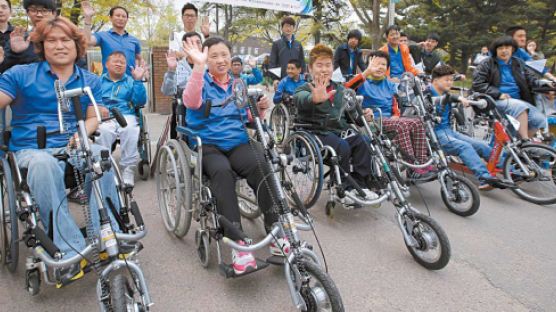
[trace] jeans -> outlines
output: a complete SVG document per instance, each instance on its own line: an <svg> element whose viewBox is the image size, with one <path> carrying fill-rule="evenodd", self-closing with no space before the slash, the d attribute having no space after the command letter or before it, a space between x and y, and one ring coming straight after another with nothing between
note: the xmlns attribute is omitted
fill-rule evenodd
<svg viewBox="0 0 556 312"><path fill-rule="evenodd" d="M111 149L112 145L119 136L121 153L120 164L122 168L136 165L140 159L138 151L138 142L140 133L140 129L135 115L124 115L127 122L127 127L123 128L114 120L100 124L98 130L100 134L97 139L97 143L109 150Z"/></svg>
<svg viewBox="0 0 556 312"><path fill-rule="evenodd" d="M516 119L520 114L526 110L528 111L528 126L529 130L534 129L546 128L547 126L545 117L541 111L536 107L522 100L516 99L508 99L504 100L496 100L496 107L501 114L506 114L510 115Z"/></svg>
<svg viewBox="0 0 556 312"><path fill-rule="evenodd" d="M487 160L490 156L492 149L488 144L471 138L463 134L459 133L447 128L448 129L440 129L434 130L437 136L441 147L447 155L452 155L459 156L463 162L474 174L479 179L484 178L488 178L491 176L481 158Z"/></svg>
<svg viewBox="0 0 556 312"><path fill-rule="evenodd" d="M28 168L26 180L36 204L38 205L40 215L45 232L48 233L49 229L51 214L53 219L53 242L63 252L65 257L70 257L77 254L75 250L82 252L86 245L85 240L76 223L69 211L64 182L64 175L66 162L58 160L51 155L65 153L65 147L61 148L52 148L40 150L36 149L29 149L21 150L16 153L18 168ZM99 179L102 196L105 200L104 204L108 211L114 231L118 232L119 228L112 213L108 208L106 197L110 197L118 210L120 209L113 171L109 170ZM88 208L91 214L95 233L99 233L100 227L100 220L97 201L91 190L90 175L86 176L85 183L85 189L89 199L89 204ZM91 145L93 156L98 157L102 148L97 145ZM76 164L74 159L70 158L68 162L79 169L84 164Z"/></svg>

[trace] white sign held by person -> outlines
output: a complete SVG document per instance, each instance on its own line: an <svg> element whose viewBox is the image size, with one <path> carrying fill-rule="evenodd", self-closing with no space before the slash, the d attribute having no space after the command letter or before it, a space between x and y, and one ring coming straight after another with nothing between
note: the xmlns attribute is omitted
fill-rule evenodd
<svg viewBox="0 0 556 312"><path fill-rule="evenodd" d="M231 5L273 10L290 12L296 14L307 15L311 15L313 10L312 0L282 0L278 1L274 0L213 0L211 1L201 1L204 2L215 3Z"/></svg>

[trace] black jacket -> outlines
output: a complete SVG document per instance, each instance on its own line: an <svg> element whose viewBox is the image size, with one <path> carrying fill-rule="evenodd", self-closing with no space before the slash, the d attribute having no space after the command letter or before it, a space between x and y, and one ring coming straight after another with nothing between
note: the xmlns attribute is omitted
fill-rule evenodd
<svg viewBox="0 0 556 312"><path fill-rule="evenodd" d="M502 94L499 89L501 77L498 63L496 58L490 57L482 61L477 67L473 75L472 91L487 94L493 98L498 100ZM521 99L534 105L535 103L531 90L531 88L541 87L541 85L534 73L529 69L527 67L523 61L515 57L511 57L513 76L520 90Z"/></svg>
<svg viewBox="0 0 556 312"><path fill-rule="evenodd" d="M414 60L415 64L421 63L422 61L425 73L430 75L433 69L437 64L442 62L440 57L434 49L431 53L427 53L424 49L417 45L410 45L409 47L410 53Z"/></svg>
<svg viewBox="0 0 556 312"><path fill-rule="evenodd" d="M341 44L336 50L334 54L334 69L340 68L342 75L349 75L350 64L351 62L349 52L349 48L347 44ZM361 49L357 48L355 52L355 60L356 68L359 67L361 71L364 71L366 68L365 62L363 60L362 53ZM355 71L352 74L354 75L358 73Z"/></svg>
<svg viewBox="0 0 556 312"><path fill-rule="evenodd" d="M295 40L295 36L292 36L291 48L288 42L283 35L282 38L273 42L270 57L270 69L278 67L281 67L281 77L278 77L281 79L287 75L287 66L290 59L296 59L300 61L302 69L302 73L305 68L304 52L302 44L299 41Z"/></svg>

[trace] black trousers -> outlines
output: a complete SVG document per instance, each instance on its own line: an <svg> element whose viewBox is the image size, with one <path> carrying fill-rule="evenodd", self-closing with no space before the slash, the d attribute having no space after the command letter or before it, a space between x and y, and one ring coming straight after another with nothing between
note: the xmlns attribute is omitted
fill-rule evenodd
<svg viewBox="0 0 556 312"><path fill-rule="evenodd" d="M356 134L344 139L333 133L329 133L324 135L319 134L317 135L324 145L328 145L335 150L339 158L340 167L347 173L349 173L358 185L364 188L368 187L366 182L371 170L371 157L368 145L363 136ZM350 162L353 167L353 171L350 173Z"/></svg>
<svg viewBox="0 0 556 312"><path fill-rule="evenodd" d="M241 219L235 185L236 181L236 175L246 179L248 184L254 191L257 196L257 200L264 215L265 225L268 228L278 220L278 215L273 209L273 204L271 195L269 191L271 183L267 183L268 179L261 183L269 171L264 158L262 147L256 144L242 144L229 151L223 151L212 145L207 145L203 146L203 168L204 172L209 178L211 191L216 200L217 212L225 217L241 229ZM235 237L230 233L225 233L226 237L239 241L240 237Z"/></svg>

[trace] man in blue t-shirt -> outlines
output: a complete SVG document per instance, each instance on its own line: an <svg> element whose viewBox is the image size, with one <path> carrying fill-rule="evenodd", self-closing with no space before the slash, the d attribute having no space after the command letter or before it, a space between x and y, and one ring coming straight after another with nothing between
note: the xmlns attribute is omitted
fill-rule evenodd
<svg viewBox="0 0 556 312"><path fill-rule="evenodd" d="M455 72L449 65L441 65L436 67L432 71L432 83L429 92L433 99L438 117L440 117L440 122L436 125L434 130L438 138L439 143L442 149L446 154L458 156L463 162L473 173L480 182L479 190L489 190L493 187L501 184L501 179L491 175L482 159L488 160L493 149L487 144L460 133L453 131L450 124L451 120L451 109L452 103L449 91L453 85ZM469 106L468 100L461 96L456 100L465 106ZM437 99L441 96L449 98L445 98Z"/></svg>
<svg viewBox="0 0 556 312"><path fill-rule="evenodd" d="M281 80L277 87L276 91L274 95L273 100L274 104L277 104L283 101L285 95L293 96L297 88L305 83L306 81L304 77L301 73L302 69L300 60L292 59L288 61L287 71L287 76Z"/></svg>
<svg viewBox="0 0 556 312"><path fill-rule="evenodd" d="M112 7L109 12L109 15L112 27L109 31L97 32L91 35L92 17L95 12L88 1L83 1L82 4L84 19L84 31L90 37L89 46L100 46L102 55L103 73L107 73L106 62L109 55L115 51L121 51L126 55L127 65L126 74L130 75L133 68L138 64L144 67L144 61L141 56L141 45L139 39L129 34L125 29L129 16L128 11L124 7L118 6Z"/></svg>
<svg viewBox="0 0 556 312"><path fill-rule="evenodd" d="M55 133L59 130L58 113L58 99L54 87L55 81L61 82L66 89L90 87L96 102L102 101L99 77L75 65L77 59L86 53L86 47L82 45L83 35L76 26L64 17L58 17L44 21L38 25L31 35L31 41L37 49L39 56L45 61L13 67L0 76L0 108L12 107L12 133L8 150L15 152L18 168L27 168L26 182L38 207L43 228L48 234L51 216L53 216L53 241L65 257L76 255L76 250L83 250L86 242L75 221L68 210L64 181L64 171L67 164L57 159L52 155L63 154L75 147L77 124L73 105L69 105L63 115L65 133ZM80 102L86 115L85 125L87 134L91 135L99 125L90 98L82 95ZM112 198L114 203L119 203L112 171L103 172L100 182L103 198ZM45 149L37 149L37 126L44 126L48 134ZM60 273L71 278L80 275L81 267L77 264L68 268L63 269ZM98 204L95 197L88 194L90 211L98 211ZM99 231L99 213L91 213L95 231ZM100 155L100 146L92 145L91 149L95 158ZM74 166L82 166L71 159L67 161ZM113 228L118 229L117 223L112 222Z"/></svg>
<svg viewBox="0 0 556 312"><path fill-rule="evenodd" d="M120 165L124 184L130 186L134 186L134 176L136 165L140 158L138 151L138 143L140 130L137 118L135 114L135 109L142 107L146 104L147 100L146 90L142 80L148 74L148 70L142 66L138 66L133 69L131 76L125 73L126 67L126 56L121 52L117 51L109 55L106 65L108 72L102 76L102 96L104 105L108 108L117 108L125 118L127 122L127 126L123 128L114 120L102 123L99 127L99 131L100 135L96 142L109 150L115 141L119 136L120 142L121 154Z"/></svg>

